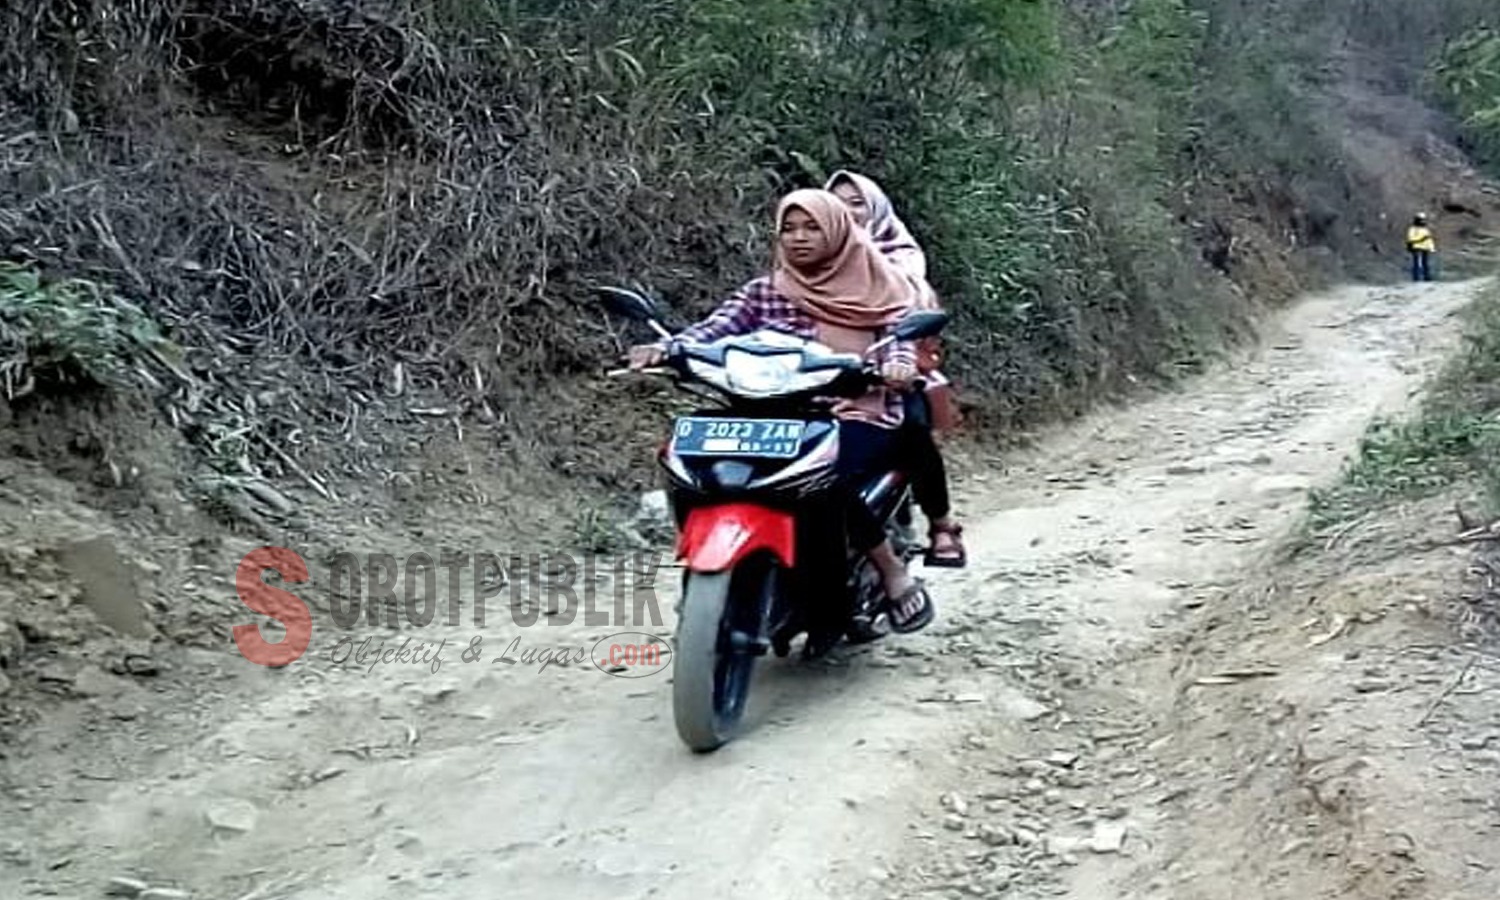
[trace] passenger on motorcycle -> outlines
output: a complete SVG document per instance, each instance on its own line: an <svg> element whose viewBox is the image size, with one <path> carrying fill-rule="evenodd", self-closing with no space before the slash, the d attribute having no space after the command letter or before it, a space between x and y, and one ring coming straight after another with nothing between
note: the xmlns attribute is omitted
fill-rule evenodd
<svg viewBox="0 0 1500 900"><path fill-rule="evenodd" d="M771 273L748 282L703 321L682 331L677 338L700 343L767 328L821 343L841 352L862 353L916 304L915 285L886 261L838 197L823 190L798 190L786 196L778 206L775 262ZM881 576L892 630L905 633L925 627L934 617L933 603L920 580L912 578L884 534L881 524L858 495L858 486L899 458L897 432L905 416L902 393L916 377L915 348L911 342L893 342L874 354L885 382L858 398L838 400L832 410L841 421L840 455L837 464L852 549L867 554ZM667 350L662 343L633 347L629 354L632 369L661 364Z"/></svg>
<svg viewBox="0 0 1500 900"><path fill-rule="evenodd" d="M944 431L958 420L950 386L937 369L941 358L936 337L918 342L918 372L936 385L923 395L910 395L906 418L901 430L907 454L913 461L913 496L928 520L930 547L924 562L930 566L961 568L966 566L966 552L961 539L963 527L952 517L945 466L932 432L934 426ZM824 187L844 201L857 223L864 228L885 258L912 279L918 289L920 308L939 309L938 299L927 280L926 256L896 213L889 198L876 182L858 173L840 170L830 178Z"/></svg>

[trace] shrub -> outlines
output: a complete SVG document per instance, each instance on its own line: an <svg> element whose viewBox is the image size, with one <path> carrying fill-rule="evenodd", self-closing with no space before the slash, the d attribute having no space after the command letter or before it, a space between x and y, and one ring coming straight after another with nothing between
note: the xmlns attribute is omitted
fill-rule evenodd
<svg viewBox="0 0 1500 900"><path fill-rule="evenodd" d="M39 384L121 386L156 383L149 371L176 352L146 311L87 280L73 279L45 283L33 269L0 260L0 378L7 400L15 400L35 390Z"/></svg>

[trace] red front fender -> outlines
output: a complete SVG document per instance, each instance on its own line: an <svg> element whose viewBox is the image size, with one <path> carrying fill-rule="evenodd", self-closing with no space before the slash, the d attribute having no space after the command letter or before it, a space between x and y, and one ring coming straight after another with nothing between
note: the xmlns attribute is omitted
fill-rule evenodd
<svg viewBox="0 0 1500 900"><path fill-rule="evenodd" d="M795 522L790 513L750 504L726 504L693 509L687 517L677 543L677 558L685 560L687 570L699 572L718 572L729 568L749 554L759 550L768 550L787 568L794 566Z"/></svg>

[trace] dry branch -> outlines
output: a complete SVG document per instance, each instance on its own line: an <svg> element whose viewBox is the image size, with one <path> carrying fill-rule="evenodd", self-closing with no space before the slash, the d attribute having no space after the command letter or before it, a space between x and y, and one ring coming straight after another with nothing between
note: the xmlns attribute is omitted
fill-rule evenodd
<svg viewBox="0 0 1500 900"><path fill-rule="evenodd" d="M1476 654L1471 656L1455 678L1432 703L1421 718L1416 724L1418 728L1426 724L1443 702L1454 693L1478 661L1480 656Z"/></svg>

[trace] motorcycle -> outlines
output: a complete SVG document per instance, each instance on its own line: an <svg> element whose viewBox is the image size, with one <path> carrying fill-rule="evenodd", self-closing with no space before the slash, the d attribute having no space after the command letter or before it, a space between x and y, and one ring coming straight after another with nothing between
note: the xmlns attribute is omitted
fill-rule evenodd
<svg viewBox="0 0 1500 900"><path fill-rule="evenodd" d="M807 633L804 656L818 656L839 639L863 644L889 635L878 571L865 555L852 552L831 492L841 430L826 398L859 396L880 380L870 356L890 342L935 336L949 321L946 312L922 311L909 314L863 354L839 353L817 343L767 329L703 344L677 341L662 324L654 303L634 290L605 288L606 307L618 316L646 324L668 343L663 365L642 371L672 377L678 385L719 405L675 419L670 436L658 452L678 530L676 552L684 570L674 653L673 708L678 736L696 752L713 751L733 738L742 722L756 661L770 652L786 658L794 639ZM895 469L878 474L861 487L861 496L884 527L899 557L908 562L919 553L909 526L911 495L908 473ZM843 584L843 611L813 605L812 585Z"/></svg>

